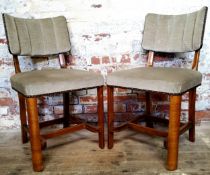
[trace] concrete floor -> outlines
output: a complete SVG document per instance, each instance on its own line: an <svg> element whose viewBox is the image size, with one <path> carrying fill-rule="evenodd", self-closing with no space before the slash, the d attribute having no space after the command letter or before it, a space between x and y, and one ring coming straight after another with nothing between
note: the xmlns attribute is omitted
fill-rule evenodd
<svg viewBox="0 0 210 175"><path fill-rule="evenodd" d="M124 131L115 135L115 144L113 149L109 150L106 148L102 150L98 148L96 134L85 131L60 137L55 139L48 140L48 148L43 153L45 170L41 173L34 173L31 164L31 158L30 145L29 143L22 145L21 143L19 130L8 131L0 131L0 175L36 174L51 175L73 174L74 175L103 175L107 174L112 175L139 175L137 174L151 175L155 174L166 175L170 174L177 175L210 175L210 123L202 123L201 125L196 127L196 142L192 143L188 141L186 132L180 139L179 160L178 170L170 172L165 169L166 151L163 147L163 140L160 138L152 137L129 131Z"/></svg>

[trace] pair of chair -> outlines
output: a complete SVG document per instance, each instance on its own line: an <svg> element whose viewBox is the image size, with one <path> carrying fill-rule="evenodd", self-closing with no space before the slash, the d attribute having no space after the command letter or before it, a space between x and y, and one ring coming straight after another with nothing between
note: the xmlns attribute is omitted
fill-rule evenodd
<svg viewBox="0 0 210 175"><path fill-rule="evenodd" d="M148 50L148 67L144 68L139 68L115 72L107 76L108 112L108 147L110 150L113 146L113 137L115 132L128 128L141 132L162 137L166 137L166 145L168 152L167 169L174 170L177 168L179 135L189 130L190 136L190 141L195 141L195 107L196 87L201 84L202 75L197 71L200 51L202 44L207 11L207 7L203 7L202 9L193 13L182 15L166 15L148 14L146 17L142 45L145 50ZM83 129L87 129L93 132L97 132L99 136L99 147L104 149L104 127L103 104L103 88L104 82L102 76L94 73L78 70L72 70L66 69L66 55L71 49L66 21L64 17L59 17L43 19L26 19L16 18L4 13L3 16L10 53L13 55L15 70L17 74L11 77L12 88L18 92L19 99L22 136L23 143L28 142L28 136L27 131L29 131L32 153L32 160L34 171L43 171L43 166L41 149L46 146L45 140L54 137ZM114 127L114 102L113 90L116 87L128 88L142 90L146 91L146 114L127 122L120 126ZM98 105L98 126L96 127L83 123L74 117L69 115L69 91L91 88L97 87ZM62 119L57 119L56 122L63 122L64 128L47 134L40 134L40 127L51 125L54 121L39 123L37 104L37 98L42 95L56 94L54 93L63 93L64 111L64 115ZM195 51L195 56L193 61L192 70L177 68L152 68L153 64L154 52L188 52ZM155 130L152 121L160 121L156 118L151 116L151 105L150 95L153 91L156 92L167 93L170 97L170 116L169 121L161 118L160 122L169 123L169 128L168 132ZM30 56L34 59L51 55L59 55L60 64L62 69L38 70L21 73L18 61L18 56ZM189 121L185 124L180 123L181 97L185 92L189 92ZM138 121L146 120L146 126L139 125Z"/></svg>

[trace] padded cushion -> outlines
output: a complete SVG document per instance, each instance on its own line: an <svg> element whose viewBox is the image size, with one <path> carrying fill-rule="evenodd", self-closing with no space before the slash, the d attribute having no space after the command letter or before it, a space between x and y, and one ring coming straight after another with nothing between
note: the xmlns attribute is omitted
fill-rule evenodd
<svg viewBox="0 0 210 175"><path fill-rule="evenodd" d="M11 16L7 14L3 14L4 23L8 41L10 53L16 55L39 56L51 55L70 51L70 44L68 30L66 21L65 17L61 16L52 18L38 19L28 19L18 18Z"/></svg>
<svg viewBox="0 0 210 175"><path fill-rule="evenodd" d="M45 94L55 93L65 91L75 90L85 88L100 86L104 85L104 81L102 76L93 72L84 71L80 70L64 69L47 69L43 70L39 70L28 72L19 73L11 77L11 84L14 89L26 96L35 96Z"/></svg>
<svg viewBox="0 0 210 175"><path fill-rule="evenodd" d="M188 69L178 68L159 68L161 67L153 68L149 67L147 68L141 67L143 68L136 68L128 70L118 71L112 73L108 75L107 80L107 85L117 86L121 87L134 88L142 90L147 90L167 93L172 94L180 94L192 88L201 84L202 76L200 72Z"/></svg>
<svg viewBox="0 0 210 175"><path fill-rule="evenodd" d="M163 52L185 52L199 50L202 46L205 23L207 11L208 7L204 7L197 11L193 13L178 15L167 15L149 14L146 16L145 21L143 39L142 46L145 50L149 50Z"/></svg>

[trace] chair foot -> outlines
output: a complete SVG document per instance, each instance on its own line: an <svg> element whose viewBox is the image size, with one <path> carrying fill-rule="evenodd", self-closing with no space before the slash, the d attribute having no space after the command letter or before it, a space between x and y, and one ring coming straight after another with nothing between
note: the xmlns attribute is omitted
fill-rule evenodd
<svg viewBox="0 0 210 175"><path fill-rule="evenodd" d="M43 170L44 169L42 157L41 146L41 141L39 125L38 113L37 106L37 99L35 98L28 98L26 99L27 105L28 116L29 126L30 140L31 144L32 158L32 162L34 171L38 172Z"/></svg>
<svg viewBox="0 0 210 175"><path fill-rule="evenodd" d="M166 138L163 143L164 148L167 149L168 149L168 140Z"/></svg>
<svg viewBox="0 0 210 175"><path fill-rule="evenodd" d="M177 169L178 159L178 155L179 137L180 117L181 109L181 96L170 96L170 102L169 121L168 140L168 145L167 143L168 148L167 165L167 169L172 171Z"/></svg>
<svg viewBox="0 0 210 175"><path fill-rule="evenodd" d="M114 138L113 140L114 133L113 132L109 132L108 135L108 149L112 149L114 144Z"/></svg>
<svg viewBox="0 0 210 175"><path fill-rule="evenodd" d="M70 122L69 123L69 119L70 121L69 116L70 118L69 113L69 93L68 92L64 93L63 94L63 108L64 106L63 110L64 108L63 112L64 110L63 115L63 128L64 128L68 127Z"/></svg>
<svg viewBox="0 0 210 175"><path fill-rule="evenodd" d="M114 98L113 94L114 88L110 86L107 86L108 103L108 149L112 149L113 148L113 144L114 140L113 142L114 138L113 140L114 133L113 131L114 115L114 101L113 103Z"/></svg>
<svg viewBox="0 0 210 175"><path fill-rule="evenodd" d="M189 115L188 119L191 124L191 128L189 130L189 141L194 142L195 142L195 108L196 92L196 88L195 88L189 91Z"/></svg>
<svg viewBox="0 0 210 175"><path fill-rule="evenodd" d="M105 146L104 135L104 117L103 102L103 86L97 88L98 105L98 120L99 134L98 132L99 140L99 146L102 150Z"/></svg>
<svg viewBox="0 0 210 175"><path fill-rule="evenodd" d="M44 150L47 148L47 141L43 139L41 139L41 149Z"/></svg>
<svg viewBox="0 0 210 175"><path fill-rule="evenodd" d="M102 149L104 149L105 145L104 136L104 132L99 132L99 147Z"/></svg>
<svg viewBox="0 0 210 175"><path fill-rule="evenodd" d="M27 132L24 127L27 126L26 110L26 104L25 97L24 97L20 94L18 94L19 101L20 113L21 130L22 142L23 144L28 142L29 141L28 137Z"/></svg>

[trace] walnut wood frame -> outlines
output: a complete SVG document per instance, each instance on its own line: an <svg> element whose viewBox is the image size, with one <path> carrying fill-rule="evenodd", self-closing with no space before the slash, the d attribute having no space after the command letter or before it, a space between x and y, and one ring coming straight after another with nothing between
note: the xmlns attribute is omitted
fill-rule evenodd
<svg viewBox="0 0 210 175"><path fill-rule="evenodd" d="M161 119L156 117L151 116L151 102L150 95L151 91L145 91L146 99L146 109L145 114L138 117L119 126L114 126L114 97L113 93L115 86L107 86L108 102L108 148L112 150L114 143L114 132L118 132L128 128L133 130L154 136L157 136L166 138L164 144L168 151L167 162L167 170L177 170L178 158L179 136L185 132L189 130L189 140L194 143L195 139L195 109L196 91L196 87L193 88L187 91L189 94L189 114L187 123L180 123L181 103L181 98L184 93L180 94L168 94L170 98L169 120L165 119ZM160 122L168 124L168 131L162 131L158 130L153 127L153 122ZM198 66L200 50L196 50L195 53L193 62L192 69L197 70ZM153 67L154 52L149 50L148 57L148 62L147 67ZM146 126L142 126L136 122L143 120L146 122Z"/></svg>
<svg viewBox="0 0 210 175"><path fill-rule="evenodd" d="M22 94L18 92L20 112L21 130L22 139L22 143L27 143L30 137L31 148L32 154L32 162L34 171L42 171L44 168L42 154L42 149L46 149L46 139L48 139L59 136L65 134L75 132L84 129L86 129L92 132L98 133L99 139L99 146L102 150L105 146L104 137L104 121L103 98L103 85L98 87L90 87L93 88L97 88L98 110L97 108L98 120L98 126L93 126L89 124L85 123L73 116L70 116L69 111L69 92L59 92L63 94L63 100L64 110L63 118L56 119L48 121L42 122L40 124L39 119L37 105L37 98L40 96L27 97ZM40 134L40 128L48 126L57 123L63 123L63 128L53 132L45 134ZM22 73L19 65L18 56L13 54L13 59L16 73ZM59 54L59 60L61 68L67 68L66 57L64 54Z"/></svg>

